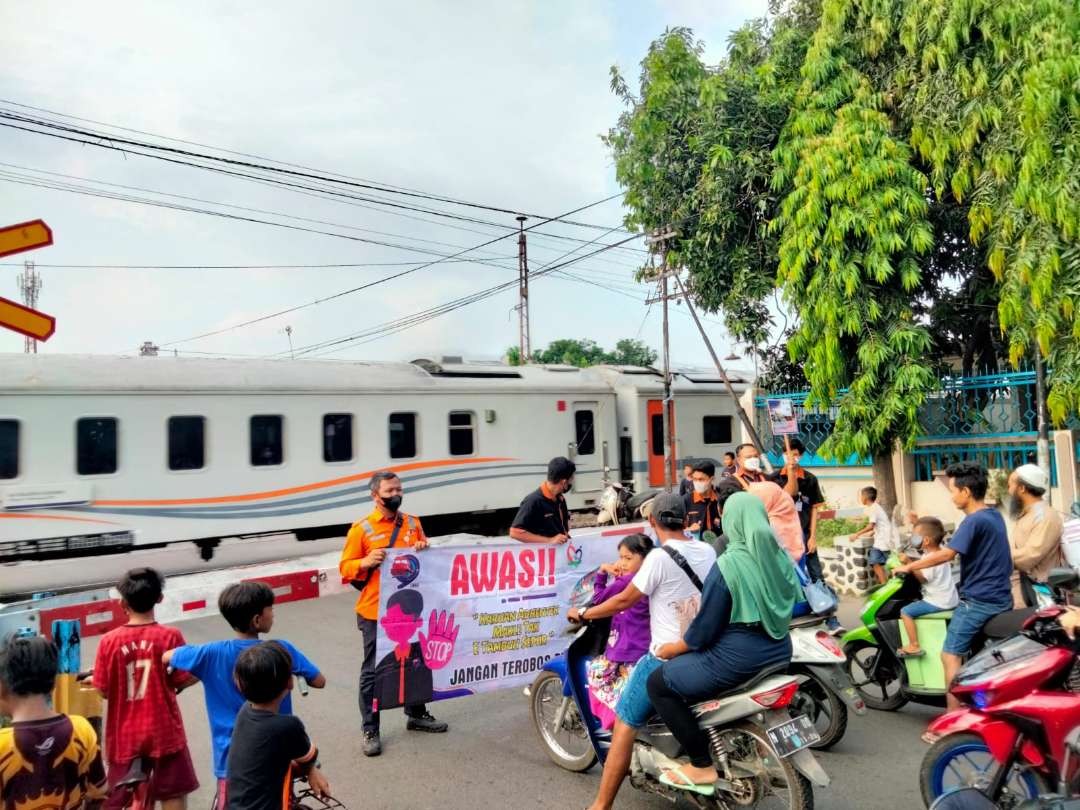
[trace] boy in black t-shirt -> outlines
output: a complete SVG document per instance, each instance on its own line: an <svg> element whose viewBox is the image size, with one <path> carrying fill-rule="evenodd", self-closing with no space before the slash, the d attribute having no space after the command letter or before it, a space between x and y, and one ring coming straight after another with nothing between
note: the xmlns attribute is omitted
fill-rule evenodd
<svg viewBox="0 0 1080 810"><path fill-rule="evenodd" d="M292 661L284 646L269 640L247 648L238 657L234 671L237 686L247 701L238 714L234 726L227 762L228 783L226 805L227 810L288 810L293 774L305 779L319 796L329 796L329 784L316 765L318 751L308 737L303 724L296 716L278 714L280 704L292 687Z"/></svg>

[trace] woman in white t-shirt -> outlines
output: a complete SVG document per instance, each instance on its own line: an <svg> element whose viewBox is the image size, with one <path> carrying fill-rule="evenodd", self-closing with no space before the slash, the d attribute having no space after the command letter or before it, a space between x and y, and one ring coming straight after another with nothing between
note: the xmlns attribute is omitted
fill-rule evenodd
<svg viewBox="0 0 1080 810"><path fill-rule="evenodd" d="M898 657L917 657L925 654L919 645L915 619L932 613L954 609L960 601L950 562L912 572L922 583L923 599L907 604L900 612L910 642L898 650ZM934 552L941 547L945 534L944 526L938 518L924 517L917 520L912 535L913 545L920 546L915 541L918 536L922 538L921 551L925 554Z"/></svg>

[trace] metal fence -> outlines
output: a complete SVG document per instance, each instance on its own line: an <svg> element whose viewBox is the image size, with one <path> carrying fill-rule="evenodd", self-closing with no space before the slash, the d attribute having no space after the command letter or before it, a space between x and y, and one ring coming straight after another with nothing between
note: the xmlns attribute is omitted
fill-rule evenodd
<svg viewBox="0 0 1080 810"><path fill-rule="evenodd" d="M928 481L954 461L978 460L989 468L1010 469L1034 458L1038 423L1035 373L1031 369L980 376L942 378L940 389L931 394L918 413L923 432L912 452L915 460L915 481ZM756 425L767 453L774 465L782 463L784 439L771 433L766 404L766 398L790 399L801 428L799 436L807 448L803 463L809 466L868 466L872 460L855 456L838 460L823 459L818 451L831 434L839 408L836 403L825 409L806 408L807 391L771 392L755 400ZM1066 425L1080 430L1080 416L1073 416ZM1057 471L1052 459L1051 477L1056 486ZM1080 460L1080 446L1078 442L1076 457Z"/></svg>
<svg viewBox="0 0 1080 810"><path fill-rule="evenodd" d="M787 399L791 401L800 429L798 437L807 448L801 463L806 466L870 466L871 460L853 455L846 459L825 459L817 452L831 434L839 408L835 405L825 409L808 408L806 404L808 391L789 391L769 394L755 399L755 426L771 463L775 466L783 466L784 436L773 436L766 406L766 399Z"/></svg>

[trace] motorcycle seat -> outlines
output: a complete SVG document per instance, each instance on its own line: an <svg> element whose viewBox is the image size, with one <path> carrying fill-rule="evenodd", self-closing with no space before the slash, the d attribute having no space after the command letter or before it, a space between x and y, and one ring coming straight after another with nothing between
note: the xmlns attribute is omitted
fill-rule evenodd
<svg viewBox="0 0 1080 810"><path fill-rule="evenodd" d="M947 620L952 618L953 614L953 610L945 610L923 615L918 617L917 621L924 619L943 619Z"/></svg>
<svg viewBox="0 0 1080 810"><path fill-rule="evenodd" d="M701 715L716 708L715 701L722 699L741 692L747 691L768 678L772 676L786 673L789 663L773 664L763 669L751 678L727 689L715 695L704 701L695 704L692 708L695 713Z"/></svg>
<svg viewBox="0 0 1080 810"><path fill-rule="evenodd" d="M808 615L792 618L789 624L789 628L799 628L822 624L826 621L826 617L814 614L806 614Z"/></svg>

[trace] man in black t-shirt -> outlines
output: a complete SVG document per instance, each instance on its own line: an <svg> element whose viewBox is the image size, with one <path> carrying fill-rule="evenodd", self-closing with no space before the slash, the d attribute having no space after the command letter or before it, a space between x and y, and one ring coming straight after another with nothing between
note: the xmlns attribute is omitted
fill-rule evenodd
<svg viewBox="0 0 1080 810"><path fill-rule="evenodd" d="M248 648L238 656L234 671L236 683L247 702L237 714L227 761L228 780L225 810L267 810L271 808L288 810L292 778L306 778L313 791L320 796L329 796L329 784L316 765L318 750L309 739L303 724L296 716L279 714L280 703L292 688L292 661L284 646L268 640Z"/></svg>
<svg viewBox="0 0 1080 810"><path fill-rule="evenodd" d="M524 543L562 544L569 540L569 511L563 494L572 488L576 465L566 457L556 457L549 462L547 480L523 499L510 529L510 537Z"/></svg>
<svg viewBox="0 0 1080 810"><path fill-rule="evenodd" d="M798 438L790 438L785 454L785 466L771 476L771 479L787 492L794 500L803 534L806 551L807 571L815 581L822 580L822 572L817 553L816 533L817 513L824 504L824 496L816 476L800 466L801 458L805 450L804 444Z"/></svg>

